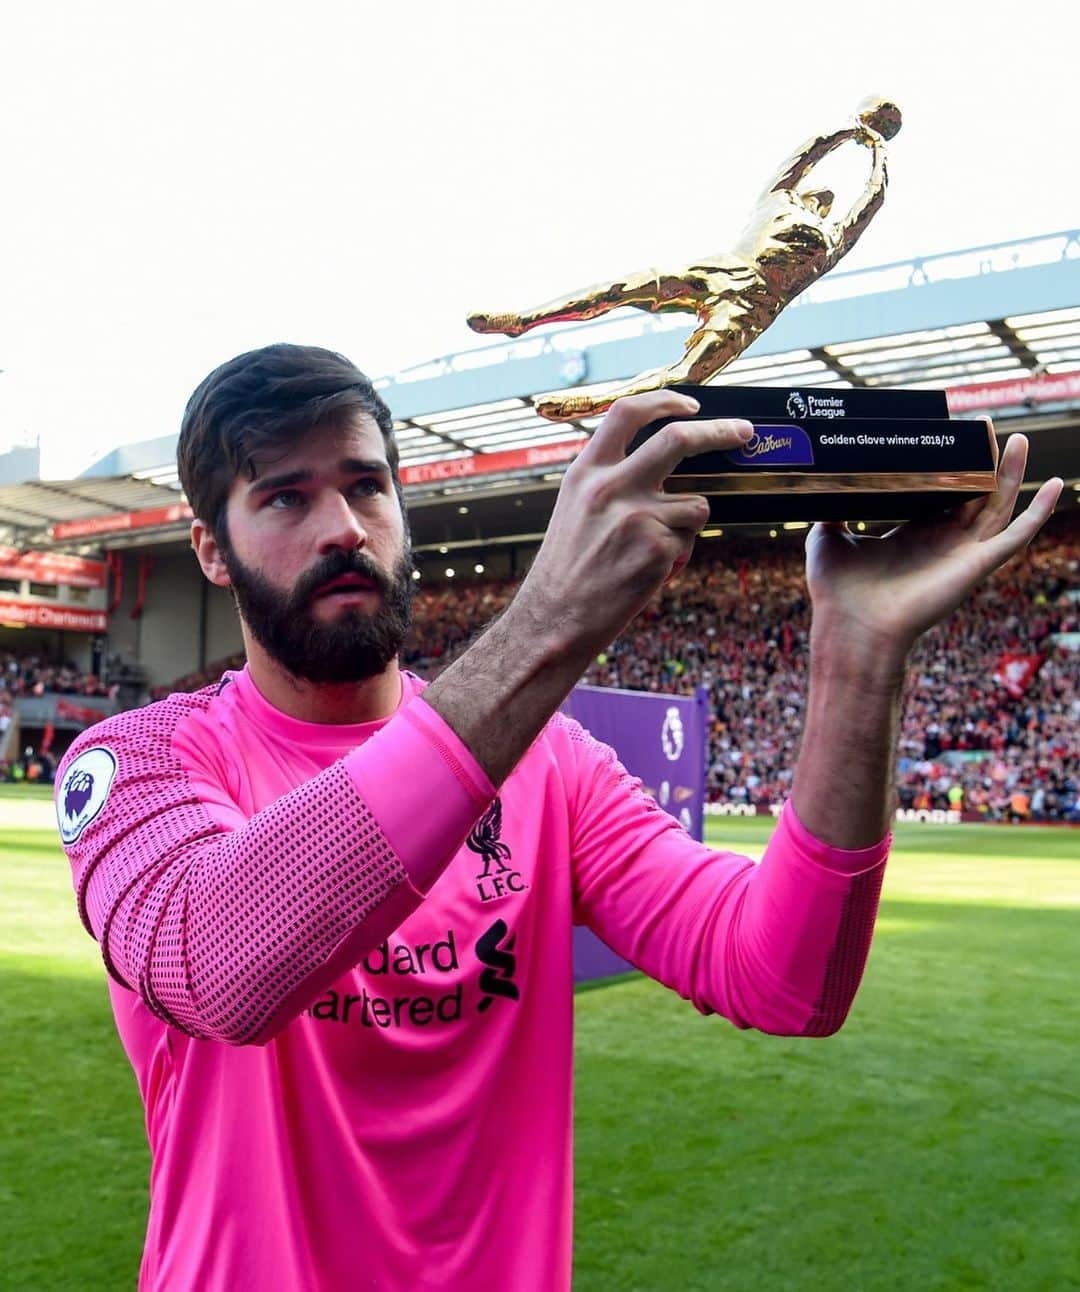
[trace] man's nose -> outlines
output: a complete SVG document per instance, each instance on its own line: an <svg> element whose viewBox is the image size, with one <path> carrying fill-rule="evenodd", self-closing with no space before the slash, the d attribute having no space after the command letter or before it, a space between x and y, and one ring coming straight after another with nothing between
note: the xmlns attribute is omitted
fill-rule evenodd
<svg viewBox="0 0 1080 1292"><path fill-rule="evenodd" d="M319 513L319 553L324 554L336 549L352 552L364 546L367 538L366 531L357 513L344 496L338 494L326 500Z"/></svg>

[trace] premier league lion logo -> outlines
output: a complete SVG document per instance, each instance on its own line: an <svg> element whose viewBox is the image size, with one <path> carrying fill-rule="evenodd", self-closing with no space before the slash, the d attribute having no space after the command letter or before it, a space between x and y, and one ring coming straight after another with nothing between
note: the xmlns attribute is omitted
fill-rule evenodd
<svg viewBox="0 0 1080 1292"><path fill-rule="evenodd" d="M672 706L667 709L661 731L661 743L663 754L668 761L677 761L683 752L685 738L683 724L678 707Z"/></svg>
<svg viewBox="0 0 1080 1292"><path fill-rule="evenodd" d="M79 770L66 781L63 806L65 817L70 819L77 818L82 812L92 797L94 783L94 779L91 773L84 770Z"/></svg>
<svg viewBox="0 0 1080 1292"><path fill-rule="evenodd" d="M58 824L62 842L66 845L73 844L101 811L105 805L117 770L117 761L112 751L105 747L99 746L81 753L69 767L57 791L56 802Z"/></svg>
<svg viewBox="0 0 1080 1292"><path fill-rule="evenodd" d="M794 418L805 418L808 414L807 402L801 393L793 390L789 395L786 406L788 415Z"/></svg>

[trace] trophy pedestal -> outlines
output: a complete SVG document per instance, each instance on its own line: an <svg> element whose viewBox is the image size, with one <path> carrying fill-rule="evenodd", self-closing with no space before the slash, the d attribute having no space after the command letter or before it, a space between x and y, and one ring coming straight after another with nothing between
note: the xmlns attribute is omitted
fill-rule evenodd
<svg viewBox="0 0 1080 1292"><path fill-rule="evenodd" d="M687 457L664 484L667 491L703 493L710 498L712 521L724 524L753 524L829 520L904 521L945 511L996 489L997 446L989 420L949 420L944 392L680 385L673 388L697 398L702 408L694 420L721 417L743 417L755 424L755 437L739 449ZM649 425L635 439L633 448L674 419L668 418Z"/></svg>

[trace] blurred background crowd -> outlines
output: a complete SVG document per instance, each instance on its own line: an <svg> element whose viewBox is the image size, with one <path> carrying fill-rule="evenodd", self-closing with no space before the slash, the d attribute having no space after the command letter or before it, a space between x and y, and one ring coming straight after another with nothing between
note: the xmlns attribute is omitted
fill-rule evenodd
<svg viewBox="0 0 1080 1292"><path fill-rule="evenodd" d="M1027 551L998 573L945 622L922 639L911 660L899 752L899 794L902 807L960 810L993 819L1080 819L1080 652L1056 638L1080 631L1080 524L1058 517ZM783 800L790 787L806 697L810 615L801 542L735 539L703 544L693 562L590 667L584 681L593 685L685 694L707 687L713 714L709 753L708 792L711 800L767 806ZM465 587L445 586L420 592L406 663L424 676L434 676L463 650L487 621L509 604L515 585L486 583ZM1022 695L1013 695L997 677L1004 657L1037 657L1038 662Z"/></svg>
<svg viewBox="0 0 1080 1292"><path fill-rule="evenodd" d="M1057 516L1026 552L997 573L945 622L921 640L911 660L899 749L899 805L915 809L950 809L994 820L1080 820L1080 649L1080 598L1080 522ZM592 685L686 695L706 687L712 709L707 782L709 800L769 808L788 794L806 699L810 616L801 542L780 534L776 540L737 538L702 543L694 560L592 664L583 680ZM413 630L403 656L406 666L428 678L436 677L511 600L516 583L457 581L417 590ZM50 691L86 695L108 694L97 678L34 656L0 655L0 732L15 696ZM243 660L236 656L158 690L153 697L206 685ZM1009 660L1022 661L1018 674L1007 670Z"/></svg>

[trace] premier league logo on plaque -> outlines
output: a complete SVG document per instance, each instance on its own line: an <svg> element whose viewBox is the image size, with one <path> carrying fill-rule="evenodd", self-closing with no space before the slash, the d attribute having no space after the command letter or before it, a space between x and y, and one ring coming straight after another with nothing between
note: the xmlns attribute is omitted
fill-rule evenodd
<svg viewBox="0 0 1080 1292"><path fill-rule="evenodd" d="M96 747L82 753L69 767L56 796L56 807L59 831L63 844L68 845L75 843L89 824L95 819L105 805L116 773L117 765L114 754L106 747Z"/></svg>

